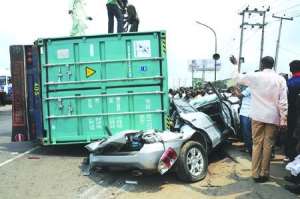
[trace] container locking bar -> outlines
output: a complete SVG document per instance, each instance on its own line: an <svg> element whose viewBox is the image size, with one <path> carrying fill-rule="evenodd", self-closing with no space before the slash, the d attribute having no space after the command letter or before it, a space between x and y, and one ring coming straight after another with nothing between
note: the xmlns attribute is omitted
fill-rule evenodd
<svg viewBox="0 0 300 199"><path fill-rule="evenodd" d="M50 67L65 66L67 67L71 65L76 66L85 65L94 64L98 64L115 63L124 62L141 61L159 61L165 59L162 57L152 57L152 58L134 59L129 59L111 60L98 61L80 62L66 63L48 64L44 64L43 67Z"/></svg>
<svg viewBox="0 0 300 199"><path fill-rule="evenodd" d="M155 111L136 112L126 112L114 113L110 113L94 114L89 114L73 115L69 115L55 116L50 116L46 117L47 120L54 119L72 118L77 118L88 117L92 117L107 116L124 115L130 115L147 114L163 113L166 111L160 110L157 110Z"/></svg>
<svg viewBox="0 0 300 199"><path fill-rule="evenodd" d="M58 102L62 104L62 100L65 99L77 99L92 98L107 97L124 96L142 95L160 94L164 94L164 92L159 91L155 91L153 92L142 92L130 93L126 93L108 94L94 95L76 96L70 96L58 97L54 97L44 98L44 101L57 100L58 100Z"/></svg>
<svg viewBox="0 0 300 199"><path fill-rule="evenodd" d="M61 82L47 82L46 81L45 86L52 85L59 85L74 84L91 83L96 83L111 82L122 81L126 81L143 80L148 80L163 79L163 77L161 76L155 76L151 77L137 78L130 78L114 79L98 80L79 81L75 81Z"/></svg>

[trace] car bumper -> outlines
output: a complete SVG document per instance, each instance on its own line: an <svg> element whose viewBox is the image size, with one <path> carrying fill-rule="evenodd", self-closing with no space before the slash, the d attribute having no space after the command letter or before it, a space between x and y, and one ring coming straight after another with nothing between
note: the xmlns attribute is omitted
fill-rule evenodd
<svg viewBox="0 0 300 199"><path fill-rule="evenodd" d="M172 147L176 151L177 155L180 151L182 142L167 142L163 144L159 142L151 144L145 144L140 151L134 152L125 153L123 154L119 153L107 155L99 155L92 153L89 155L90 167L99 166L120 167L125 168L131 168L143 170L157 170L159 161L163 153L168 147Z"/></svg>

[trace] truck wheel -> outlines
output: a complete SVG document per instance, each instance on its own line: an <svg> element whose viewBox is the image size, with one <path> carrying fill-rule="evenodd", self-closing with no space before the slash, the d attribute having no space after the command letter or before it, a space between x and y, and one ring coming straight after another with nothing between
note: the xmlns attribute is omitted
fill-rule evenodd
<svg viewBox="0 0 300 199"><path fill-rule="evenodd" d="M177 175L180 180L188 182L194 182L199 181L205 178L207 174L208 164L208 159L207 154L202 145L198 142L193 141L189 141L183 146L180 152L177 163Z"/></svg>

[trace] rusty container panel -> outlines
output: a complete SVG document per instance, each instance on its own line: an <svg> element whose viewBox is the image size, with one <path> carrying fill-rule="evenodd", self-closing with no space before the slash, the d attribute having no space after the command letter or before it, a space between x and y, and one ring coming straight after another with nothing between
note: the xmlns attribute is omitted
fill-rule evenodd
<svg viewBox="0 0 300 199"><path fill-rule="evenodd" d="M24 46L18 45L14 46L10 46L11 71L13 92L12 95L12 136L11 140L14 142L19 141L26 141L30 139L28 128L27 112L26 99L26 95L25 60L24 58L25 54L25 50Z"/></svg>

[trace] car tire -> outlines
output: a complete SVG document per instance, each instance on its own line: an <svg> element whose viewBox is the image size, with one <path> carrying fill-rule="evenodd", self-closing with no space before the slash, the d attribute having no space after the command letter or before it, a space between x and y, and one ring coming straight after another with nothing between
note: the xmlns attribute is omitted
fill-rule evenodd
<svg viewBox="0 0 300 199"><path fill-rule="evenodd" d="M186 182L196 182L201 180L205 178L207 174L208 166L208 158L207 153L199 142L191 141L187 141L181 149L177 162L177 172L176 172L179 179Z"/></svg>

